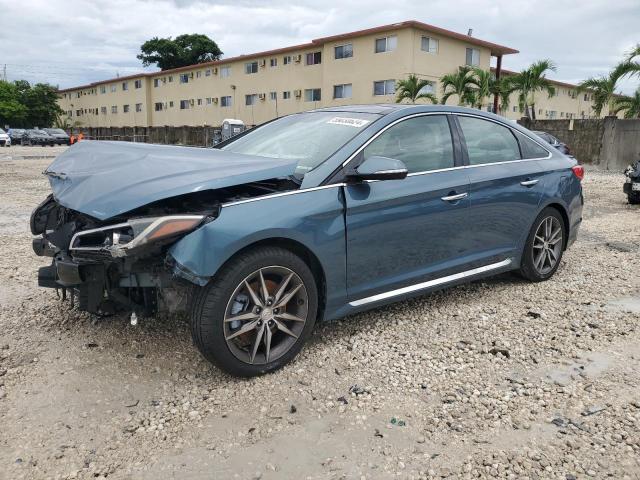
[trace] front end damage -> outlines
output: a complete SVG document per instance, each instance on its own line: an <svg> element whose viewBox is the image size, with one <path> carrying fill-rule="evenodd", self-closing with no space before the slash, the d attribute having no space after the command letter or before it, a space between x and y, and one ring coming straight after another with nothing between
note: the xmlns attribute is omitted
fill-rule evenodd
<svg viewBox="0 0 640 480"><path fill-rule="evenodd" d="M101 315L107 315L125 311L134 312L138 316L149 316L159 311L178 311L186 309L193 286L205 284L207 279L196 278L174 262L168 252L169 247L185 235L216 219L223 203L299 188L297 183L287 179L274 179L214 190L194 192L158 201L103 221L63 206L51 194L33 211L30 221L31 232L36 236L33 240L33 250L37 255L52 258L52 263L38 270L38 286L56 289L78 309Z"/></svg>

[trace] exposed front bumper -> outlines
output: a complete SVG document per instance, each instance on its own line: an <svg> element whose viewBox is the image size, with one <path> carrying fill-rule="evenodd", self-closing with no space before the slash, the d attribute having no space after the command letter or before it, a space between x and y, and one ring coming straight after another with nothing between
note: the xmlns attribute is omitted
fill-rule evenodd
<svg viewBox="0 0 640 480"><path fill-rule="evenodd" d="M632 192L639 193L640 193L640 191L638 190L633 190L632 187L633 184L639 184L640 182L637 182L633 181L631 182L625 182L623 185L623 192L628 195L632 193Z"/></svg>

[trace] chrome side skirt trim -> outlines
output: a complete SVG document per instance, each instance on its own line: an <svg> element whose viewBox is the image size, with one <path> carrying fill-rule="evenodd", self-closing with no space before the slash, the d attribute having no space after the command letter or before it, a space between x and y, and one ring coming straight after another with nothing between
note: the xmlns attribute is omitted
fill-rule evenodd
<svg viewBox="0 0 640 480"><path fill-rule="evenodd" d="M498 269L510 265L513 259L509 258L502 261L455 274L397 289L349 302L349 306L356 307L410 293L451 282L486 272Z"/></svg>

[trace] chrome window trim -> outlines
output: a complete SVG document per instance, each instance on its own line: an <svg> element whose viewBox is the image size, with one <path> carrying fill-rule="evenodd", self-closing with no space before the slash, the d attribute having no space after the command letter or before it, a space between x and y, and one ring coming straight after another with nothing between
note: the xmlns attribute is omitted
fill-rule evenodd
<svg viewBox="0 0 640 480"><path fill-rule="evenodd" d="M424 282L393 290L349 302L349 306L356 307L383 300L389 299L397 296L422 290L472 276L504 267L510 265L512 261L511 257L499 262L487 265L473 269Z"/></svg>
<svg viewBox="0 0 640 480"><path fill-rule="evenodd" d="M330 188L346 186L346 183L334 183L336 184L331 184L308 188L276 193L252 198L229 202L222 204L220 208L224 208L247 203L273 198L292 195L318 190Z"/></svg>

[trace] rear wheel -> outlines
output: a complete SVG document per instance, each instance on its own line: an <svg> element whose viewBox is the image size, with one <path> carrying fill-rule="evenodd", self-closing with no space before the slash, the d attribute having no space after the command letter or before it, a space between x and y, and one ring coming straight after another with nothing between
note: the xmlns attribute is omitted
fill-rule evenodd
<svg viewBox="0 0 640 480"><path fill-rule="evenodd" d="M240 255L223 268L210 283L199 291L194 299L191 318L192 337L197 347L207 359L229 373L239 376L255 376L278 369L290 361L299 351L311 332L316 318L318 302L318 295L315 280L311 271L304 261L290 251L275 247L266 247L253 250Z"/></svg>
<svg viewBox="0 0 640 480"><path fill-rule="evenodd" d="M640 192L631 192L627 194L628 199L628 203L633 205L640 204Z"/></svg>
<svg viewBox="0 0 640 480"><path fill-rule="evenodd" d="M565 243L566 231L563 218L556 209L550 207L544 209L535 220L526 242L520 269L520 274L525 278L531 281L537 282L546 280L552 277L558 268L561 260Z"/></svg>

